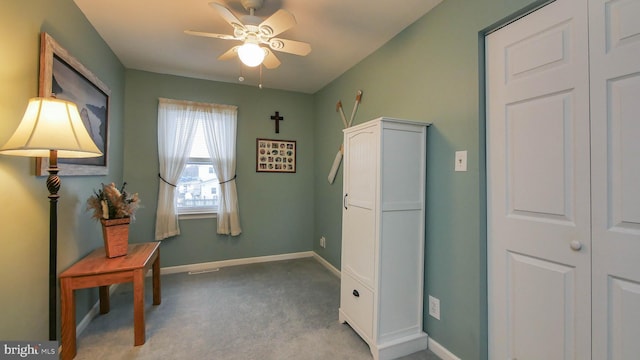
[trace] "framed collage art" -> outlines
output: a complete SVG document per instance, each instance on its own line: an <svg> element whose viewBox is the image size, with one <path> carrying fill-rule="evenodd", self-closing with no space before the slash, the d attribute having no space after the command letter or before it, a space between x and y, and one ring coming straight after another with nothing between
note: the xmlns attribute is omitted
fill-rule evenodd
<svg viewBox="0 0 640 360"><path fill-rule="evenodd" d="M296 141L265 139L256 138L256 172L296 173Z"/></svg>

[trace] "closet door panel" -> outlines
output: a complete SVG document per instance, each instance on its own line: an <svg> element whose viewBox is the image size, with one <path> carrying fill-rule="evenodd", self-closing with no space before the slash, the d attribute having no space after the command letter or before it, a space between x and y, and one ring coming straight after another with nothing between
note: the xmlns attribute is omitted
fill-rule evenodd
<svg viewBox="0 0 640 360"><path fill-rule="evenodd" d="M576 269L570 266L562 265L532 257L511 253L508 257L507 279L510 283L508 295L509 299L509 308L504 310L510 314L509 328L510 340L508 346L513 350L509 358L518 359L576 359L575 349L576 345L576 332L572 324L576 322L576 299L574 291L576 275Z"/></svg>
<svg viewBox="0 0 640 360"><path fill-rule="evenodd" d="M590 161L587 5L583 0L557 0L522 18L488 35L486 43L487 69L487 170L489 359L590 359L591 311L591 286Z"/></svg>
<svg viewBox="0 0 640 360"><path fill-rule="evenodd" d="M589 0L591 125L593 257L592 261L593 283L593 359L636 359L640 351L640 342L631 335L640 333L640 223L640 23L640 1L628 0Z"/></svg>
<svg viewBox="0 0 640 360"><path fill-rule="evenodd" d="M615 359L636 359L640 353L640 343L637 339L638 324L640 324L640 283L618 278L608 277L608 286L609 292L607 297L610 304L608 332L611 342L608 347L608 356L602 358Z"/></svg>

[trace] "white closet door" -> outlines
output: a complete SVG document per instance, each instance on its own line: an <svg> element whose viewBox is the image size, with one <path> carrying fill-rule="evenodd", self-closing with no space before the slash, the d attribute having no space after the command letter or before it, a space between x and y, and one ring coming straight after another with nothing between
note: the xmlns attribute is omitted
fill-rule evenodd
<svg viewBox="0 0 640 360"><path fill-rule="evenodd" d="M615 1L591 0L589 4L590 26L592 160L593 269L593 359L640 359L640 342L637 337L640 332L640 1L625 0Z"/></svg>
<svg viewBox="0 0 640 360"><path fill-rule="evenodd" d="M590 359L591 355L590 190L587 5L586 0L558 0L487 36L487 114L489 337L490 359Z"/></svg>

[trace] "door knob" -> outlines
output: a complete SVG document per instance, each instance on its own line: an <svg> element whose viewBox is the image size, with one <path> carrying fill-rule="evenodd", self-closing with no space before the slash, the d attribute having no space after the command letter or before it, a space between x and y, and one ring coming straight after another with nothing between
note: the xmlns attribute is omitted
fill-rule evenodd
<svg viewBox="0 0 640 360"><path fill-rule="evenodd" d="M572 242L571 240L570 246L572 250L577 251L581 250L582 246L581 242L577 240L573 240Z"/></svg>

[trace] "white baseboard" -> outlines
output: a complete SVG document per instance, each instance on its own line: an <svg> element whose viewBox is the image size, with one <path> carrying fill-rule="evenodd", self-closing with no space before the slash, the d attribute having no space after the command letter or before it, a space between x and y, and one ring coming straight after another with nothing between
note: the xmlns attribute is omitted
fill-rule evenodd
<svg viewBox="0 0 640 360"><path fill-rule="evenodd" d="M330 271L336 276L341 279L341 272L330 263L315 252L313 252L313 257Z"/></svg>
<svg viewBox="0 0 640 360"><path fill-rule="evenodd" d="M87 327L93 318L97 316L99 312L99 299L83 318L77 326L76 329L76 336L79 336Z"/></svg>
<svg viewBox="0 0 640 360"><path fill-rule="evenodd" d="M373 353L377 351L377 356L373 357L381 360L394 359L428 349L428 335L420 330L418 333L411 334L394 340L394 341L382 344L378 347L374 346L371 347Z"/></svg>
<svg viewBox="0 0 640 360"><path fill-rule="evenodd" d="M444 347L430 337L428 339L428 349L443 360L462 360L456 356Z"/></svg>
<svg viewBox="0 0 640 360"><path fill-rule="evenodd" d="M202 263L165 267L161 267L161 275L189 272L206 272L225 267L250 264L276 261L296 259L309 257L313 257L314 252L310 251L303 252L266 256L225 260Z"/></svg>
<svg viewBox="0 0 640 360"><path fill-rule="evenodd" d="M99 313L99 298L98 300L89 311L83 318L77 326L76 329L76 336L80 335L87 327L94 317L95 318ZM110 297L120 284L112 284L109 289Z"/></svg>

